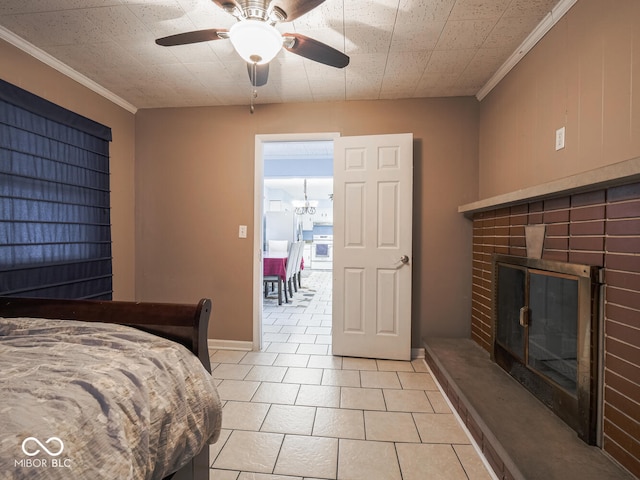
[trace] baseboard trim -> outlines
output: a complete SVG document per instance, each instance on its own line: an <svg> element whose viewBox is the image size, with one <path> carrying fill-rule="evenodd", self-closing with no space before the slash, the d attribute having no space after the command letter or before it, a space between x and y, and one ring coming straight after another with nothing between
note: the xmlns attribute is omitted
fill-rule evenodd
<svg viewBox="0 0 640 480"><path fill-rule="evenodd" d="M219 350L230 350L251 351L253 348L253 343L250 341L239 341L216 339L208 339L208 349Z"/></svg>
<svg viewBox="0 0 640 480"><path fill-rule="evenodd" d="M239 341L215 339L208 339L208 348L216 350L228 350L251 351L253 350L253 343L249 341ZM411 348L411 359L425 359L425 348Z"/></svg>
<svg viewBox="0 0 640 480"><path fill-rule="evenodd" d="M412 348L411 351L411 358L414 359L424 359L425 357L425 350L422 346L422 348Z"/></svg>

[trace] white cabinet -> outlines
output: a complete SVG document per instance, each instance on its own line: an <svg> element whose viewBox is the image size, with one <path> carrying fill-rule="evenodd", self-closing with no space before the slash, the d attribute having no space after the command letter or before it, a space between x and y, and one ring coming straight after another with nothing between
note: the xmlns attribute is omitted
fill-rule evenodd
<svg viewBox="0 0 640 480"><path fill-rule="evenodd" d="M303 254L304 264L305 268L311 269L312 267L312 245L311 243L307 243L305 242L303 250Z"/></svg>

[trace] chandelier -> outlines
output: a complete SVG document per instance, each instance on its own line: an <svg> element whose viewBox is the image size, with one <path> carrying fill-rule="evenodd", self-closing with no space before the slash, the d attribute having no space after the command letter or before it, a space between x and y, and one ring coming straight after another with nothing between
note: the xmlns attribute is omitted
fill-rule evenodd
<svg viewBox="0 0 640 480"><path fill-rule="evenodd" d="M317 201L309 201L307 197L307 181L308 180L304 179L304 201L294 200L292 203L295 209L295 213L299 215L307 214L312 215L316 213Z"/></svg>

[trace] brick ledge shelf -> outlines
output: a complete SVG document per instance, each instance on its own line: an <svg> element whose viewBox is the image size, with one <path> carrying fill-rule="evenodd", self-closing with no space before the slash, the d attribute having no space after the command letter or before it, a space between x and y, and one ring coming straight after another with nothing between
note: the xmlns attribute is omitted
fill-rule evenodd
<svg viewBox="0 0 640 480"><path fill-rule="evenodd" d="M472 217L476 213L514 205L562 195L569 195L607 188L633 182L640 180L640 157L632 159L585 172L539 185L496 196L459 206L458 211L468 217Z"/></svg>
<svg viewBox="0 0 640 480"><path fill-rule="evenodd" d="M512 480L538 479L555 480L630 480L635 478L598 448L589 446L580 440L575 432L560 420L545 406L498 366L490 360L488 353L470 339L434 339L424 339L426 361L497 475L499 479Z"/></svg>

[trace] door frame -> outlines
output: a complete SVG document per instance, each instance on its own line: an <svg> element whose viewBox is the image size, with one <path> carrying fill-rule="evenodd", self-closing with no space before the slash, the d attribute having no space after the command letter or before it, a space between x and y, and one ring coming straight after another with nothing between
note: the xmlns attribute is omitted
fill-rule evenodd
<svg viewBox="0 0 640 480"><path fill-rule="evenodd" d="M253 351L259 351L262 347L262 334L263 288L261 280L262 276L262 239L264 235L263 228L264 200L263 202L264 193L263 189L264 177L263 144L269 142L277 142L294 141L298 142L311 141L335 140L341 136L339 132L321 132L319 133L282 134L256 134L255 139L254 168L254 195L253 254Z"/></svg>

